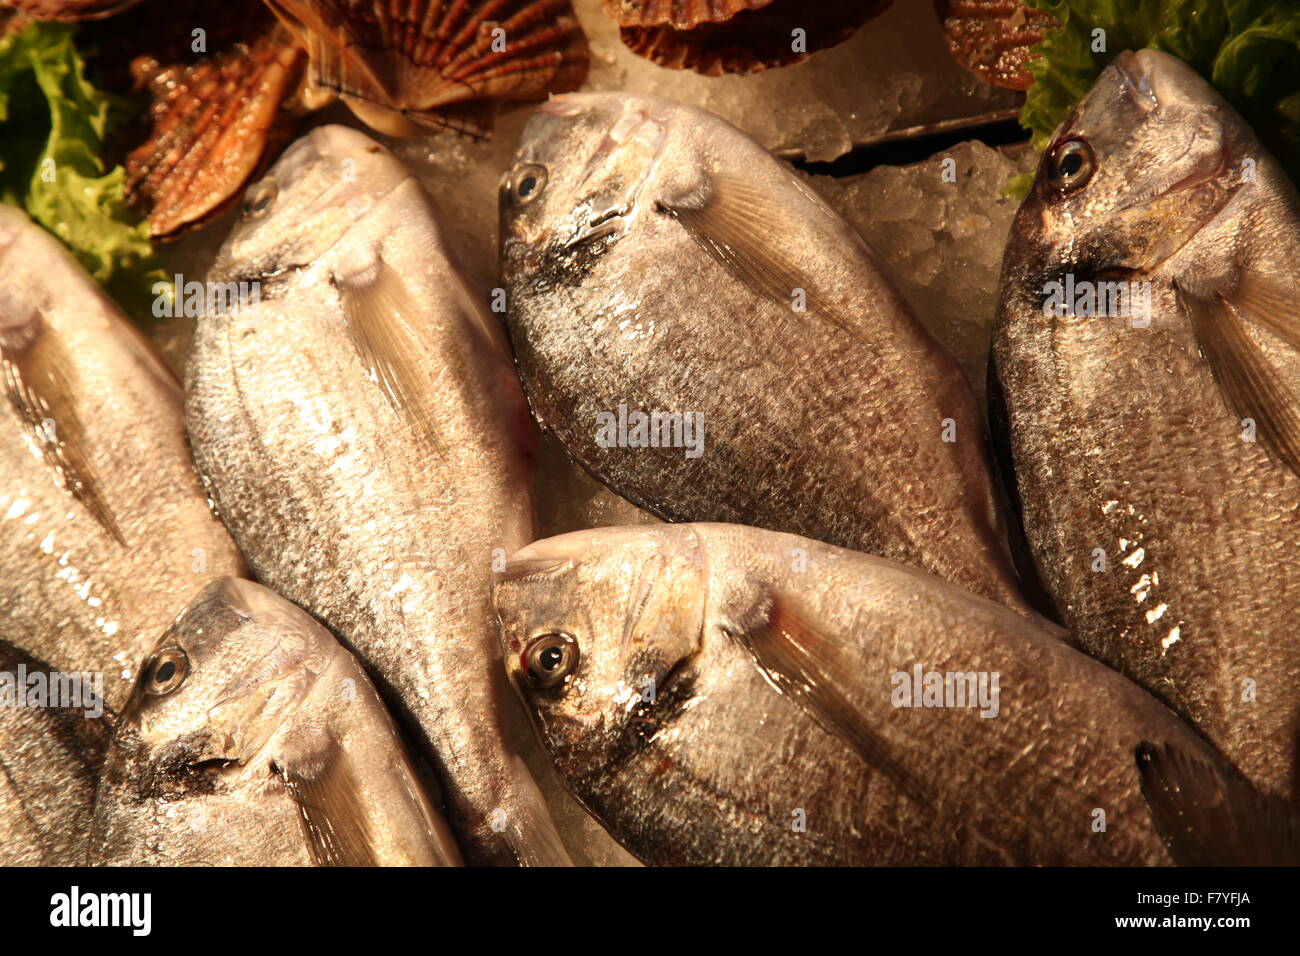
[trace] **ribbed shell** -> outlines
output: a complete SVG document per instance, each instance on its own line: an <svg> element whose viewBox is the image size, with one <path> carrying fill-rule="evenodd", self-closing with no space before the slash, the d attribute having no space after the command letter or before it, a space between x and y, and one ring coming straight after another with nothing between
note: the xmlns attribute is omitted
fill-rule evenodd
<svg viewBox="0 0 1300 956"><path fill-rule="evenodd" d="M71 21L104 18L123 11L137 4L141 0L6 0L6 5L21 10L37 20L58 20Z"/></svg>
<svg viewBox="0 0 1300 956"><path fill-rule="evenodd" d="M590 50L568 0L313 0L268 0L268 5L299 38L310 54L310 75L315 86L342 96L363 119L389 133L413 133L408 120L420 125L458 125L453 116L470 116L476 109L458 108L440 116L439 109L473 101L543 98L549 93L576 89L586 77Z"/></svg>
<svg viewBox="0 0 1300 956"><path fill-rule="evenodd" d="M772 67L797 64L816 51L834 46L850 38L862 24L884 11L892 0L819 0L815 4L805 0L678 0L675 5L672 0L606 0L606 10L622 22L633 14L632 7L640 7L643 21L649 22L649 13L669 14L669 22L696 22L690 29L676 29L670 25L620 26L621 40L634 52L670 69L690 69L706 75L756 72ZM692 20L691 8L721 8L744 6L722 21ZM804 30L802 47L795 49L794 30Z"/></svg>
<svg viewBox="0 0 1300 956"><path fill-rule="evenodd" d="M1032 84L1033 76L1028 69L1030 48L1042 40L1046 32L1059 26L1059 21L1046 11L1028 9L1020 0L935 0L935 7L942 22L951 53L962 66L994 86L1022 91Z"/></svg>
<svg viewBox="0 0 1300 956"><path fill-rule="evenodd" d="M755 10L771 4L774 0L602 0L606 11L623 27L668 27L674 30L688 30L705 23L721 23L746 10Z"/></svg>
<svg viewBox="0 0 1300 956"><path fill-rule="evenodd" d="M232 202L288 136L292 119L281 106L298 88L307 57L283 26L271 20L249 44L237 44L216 55L188 65L158 69L156 63L138 62L138 70L146 75L154 100L151 111L153 126L149 139L129 155L126 162L128 199L135 205L148 206L151 231L156 238L169 238L216 215Z"/></svg>

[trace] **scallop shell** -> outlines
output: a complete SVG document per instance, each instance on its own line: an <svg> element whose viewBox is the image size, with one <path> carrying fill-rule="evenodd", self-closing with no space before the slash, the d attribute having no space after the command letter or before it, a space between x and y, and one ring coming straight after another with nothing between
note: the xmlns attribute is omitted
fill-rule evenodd
<svg viewBox="0 0 1300 956"><path fill-rule="evenodd" d="M156 239L171 238L223 211L288 139L293 117L285 102L299 87L306 65L306 53L283 27L268 17L250 43L237 43L218 54L187 65L160 66L157 61L140 57L132 67L153 93L151 136L126 158L127 196L132 205L148 207L151 232Z"/></svg>
<svg viewBox="0 0 1300 956"><path fill-rule="evenodd" d="M1059 20L1046 11L1028 9L1020 0L935 0L936 11L942 21L950 51L959 64L994 86L1020 91L1027 89L1034 81L1029 69L1030 48L1042 40L1046 32L1060 26Z"/></svg>
<svg viewBox="0 0 1300 956"><path fill-rule="evenodd" d="M121 12L137 4L141 0L6 0L6 6L17 8L37 20L56 20L71 21L104 18Z"/></svg>
<svg viewBox="0 0 1300 956"><path fill-rule="evenodd" d="M392 135L414 135L434 126L473 130L490 120L493 100L544 98L548 93L574 90L584 81L589 63L589 47L568 0L266 0L273 11L296 34L309 53L311 84L323 95L338 95L369 125Z"/></svg>
<svg viewBox="0 0 1300 956"><path fill-rule="evenodd" d="M602 0L605 10L621 27L640 28L668 27L674 30L689 30L706 23L723 23L742 11L754 10L770 5L774 0Z"/></svg>
<svg viewBox="0 0 1300 956"><path fill-rule="evenodd" d="M18 10L6 7L0 7L0 39L22 32L33 22L28 15Z"/></svg>
<svg viewBox="0 0 1300 956"><path fill-rule="evenodd" d="M670 69L690 69L706 75L754 72L801 62L814 52L837 45L851 37L862 24L883 12L892 0L821 0L815 6L807 0L683 0L674 7L672 0L605 0L605 9L620 22L620 39L634 52ZM802 30L802 45L795 45L796 30ZM689 28L676 28L675 23L693 23ZM714 19L730 9L730 14L723 19Z"/></svg>

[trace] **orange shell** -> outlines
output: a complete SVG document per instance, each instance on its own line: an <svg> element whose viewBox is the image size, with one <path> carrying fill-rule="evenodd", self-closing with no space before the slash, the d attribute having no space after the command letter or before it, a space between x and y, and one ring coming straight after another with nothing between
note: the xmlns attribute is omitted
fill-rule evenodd
<svg viewBox="0 0 1300 956"><path fill-rule="evenodd" d="M339 95L367 124L396 135L411 135L423 126L474 127L489 113L491 104L473 101L544 98L548 93L574 90L584 81L589 63L589 47L568 0L267 0L274 13L296 34L309 53L311 83L320 90Z"/></svg>
<svg viewBox="0 0 1300 956"><path fill-rule="evenodd" d="M6 0L6 6L17 8L37 20L60 20L69 21L104 18L123 11L141 1L139 0Z"/></svg>
<svg viewBox="0 0 1300 956"><path fill-rule="evenodd" d="M641 28L664 27L679 31L692 29L703 24L725 22L742 11L758 9L771 4L774 0L603 0L605 11L623 27Z"/></svg>
<svg viewBox="0 0 1300 956"><path fill-rule="evenodd" d="M962 66L994 86L1020 91L1026 90L1034 81L1028 69L1030 47L1041 41L1046 32L1059 26L1057 18L1045 11L1028 9L1020 0L935 0L936 11L941 19L951 53Z"/></svg>
<svg viewBox="0 0 1300 956"><path fill-rule="evenodd" d="M670 69L690 69L702 74L715 76L727 73L748 73L801 62L814 52L837 45L852 36L862 24L883 12L892 0L819 0L815 7L807 0L712 0L683 0L682 7L744 7L722 21L700 21L691 29L675 29L670 26L622 26L619 33L624 44L634 52ZM631 0L606 0L606 9L618 19L629 14ZM664 3L654 0L640 5L644 15L659 9ZM796 48L794 30L804 30L802 47Z"/></svg>
<svg viewBox="0 0 1300 956"><path fill-rule="evenodd" d="M126 158L127 195L133 205L148 205L150 226L154 238L172 238L225 209L288 137L290 119L281 106L297 89L307 57L280 24L270 21L249 44L239 43L219 54L191 64L159 68L157 62L141 57L132 66L137 73L146 74L154 101L150 112L154 124L149 139Z"/></svg>
<svg viewBox="0 0 1300 956"><path fill-rule="evenodd" d="M0 39L22 32L33 22L28 15L18 10L0 6Z"/></svg>

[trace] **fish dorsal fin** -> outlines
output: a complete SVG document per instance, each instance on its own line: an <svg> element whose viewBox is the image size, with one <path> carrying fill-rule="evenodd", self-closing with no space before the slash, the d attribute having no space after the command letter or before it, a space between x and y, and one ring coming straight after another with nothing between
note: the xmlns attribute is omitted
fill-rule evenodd
<svg viewBox="0 0 1300 956"><path fill-rule="evenodd" d="M875 731L869 718L854 701L861 683L860 673L838 648L836 639L820 632L790 602L768 593L740 626L726 632L750 653L766 680L777 690L794 701L826 731L848 743L870 767L890 779L906 797L923 807L932 804L930 790L913 776L892 756L888 743Z"/></svg>
<svg viewBox="0 0 1300 956"><path fill-rule="evenodd" d="M400 276L380 258L365 279L333 277L354 345L368 373L393 409L434 452L441 452L441 444L432 414L431 381L426 371L421 368L418 356L419 343L413 323L417 322L420 310Z"/></svg>
<svg viewBox="0 0 1300 956"><path fill-rule="evenodd" d="M20 339L11 332L0 340L0 373L4 392L26 426L30 428L46 465L54 474L56 482L82 504L110 537L120 545L125 545L125 539L115 516L103 494L101 485L86 452L86 431L76 409L74 362L57 336L45 333L40 315L35 314Z"/></svg>
<svg viewBox="0 0 1300 956"><path fill-rule="evenodd" d="M1143 793L1156 828L1176 864L1190 866L1300 865L1300 822L1285 799L1259 792L1243 777L1230 770L1224 771L1169 744L1159 746L1145 741L1135 749Z"/></svg>
<svg viewBox="0 0 1300 956"><path fill-rule="evenodd" d="M1300 319L1295 302L1286 302L1278 291L1259 281L1246 279L1228 295L1217 292L1202 296L1178 288L1178 294L1190 317L1197 342L1229 407L1240 417L1254 419L1262 445L1287 468L1300 477L1300 401L1243 326L1249 320L1274 332L1290 344L1300 340Z"/></svg>
<svg viewBox="0 0 1300 956"><path fill-rule="evenodd" d="M366 821L366 811L361 801L361 790L347 755L334 737L326 735L323 748L314 750L310 762L294 760L276 761L274 768L297 807L313 861L317 866L377 866L378 862Z"/></svg>
<svg viewBox="0 0 1300 956"><path fill-rule="evenodd" d="M853 323L824 299L816 281L795 262L793 246L783 243L774 197L749 180L723 172L710 172L710 192L704 199L681 202L658 201L656 208L678 220L709 255L755 294L772 301L790 312L798 289L802 291L807 312L818 316L836 328L851 334Z"/></svg>

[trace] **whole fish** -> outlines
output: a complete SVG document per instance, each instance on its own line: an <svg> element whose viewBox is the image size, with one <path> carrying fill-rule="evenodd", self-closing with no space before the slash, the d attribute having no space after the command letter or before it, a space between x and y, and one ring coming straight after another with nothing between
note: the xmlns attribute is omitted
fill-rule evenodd
<svg viewBox="0 0 1300 956"><path fill-rule="evenodd" d="M1168 54L1144 50L1119 54L1046 147L1033 187L1017 214L1004 259L991 382L1014 470L1026 533L1037 563L1066 623L1087 651L1153 692L1214 742L1256 784L1290 796L1296 787L1300 703L1300 283L1300 207L1294 187L1237 114L1192 69Z"/></svg>
<svg viewBox="0 0 1300 956"><path fill-rule="evenodd" d="M701 524L590 530L536 542L515 555L495 594L507 667L555 764L575 795L637 858L656 864L1156 864L1170 861L1142 794L1135 754L1140 744L1165 745L1214 769L1224 763L1196 734L1142 689L1068 645L1051 625L1038 626L1008 609L904 565L790 535L731 525Z"/></svg>
<svg viewBox="0 0 1300 956"><path fill-rule="evenodd" d="M333 126L316 129L293 145L245 198L242 215L213 266L213 280L259 282L260 302L237 313L199 319L187 374L189 427L199 467L257 577L320 618L360 656L441 771L452 819L470 862L567 862L542 797L510 740L523 723L506 685L491 622L490 583L507 554L531 540L535 440L503 331L454 264L427 196L412 174L385 149L354 130Z"/></svg>
<svg viewBox="0 0 1300 956"><path fill-rule="evenodd" d="M234 542L210 511L191 459L185 433L181 387L150 345L59 242L11 206L0 208L0 636L59 670L103 672L108 706L116 711L130 694L136 666L193 592L215 576L244 573Z"/></svg>
<svg viewBox="0 0 1300 956"><path fill-rule="evenodd" d="M451 832L424 793L394 723L358 661L309 615L268 589L246 580L230 578L211 583L168 629L142 669L140 683L114 734L95 806L89 861L114 865L327 865L331 866L458 865L461 861Z"/></svg>
<svg viewBox="0 0 1300 956"><path fill-rule="evenodd" d="M665 519L730 521L793 532L918 565L973 591L1024 609L1006 545L975 399L956 362L925 331L862 239L783 164L726 121L698 109L642 94L592 93L556 96L531 117L501 188L501 263L511 336L534 415L585 468L619 494Z"/></svg>
<svg viewBox="0 0 1300 956"><path fill-rule="evenodd" d="M98 693L83 682L85 675L77 675L77 699L56 698L49 693L55 678L48 666L5 641L0 641L0 866L53 865L79 865L84 862L86 834L89 828L96 784L109 740L111 714L102 707L102 700L85 693Z"/></svg>

